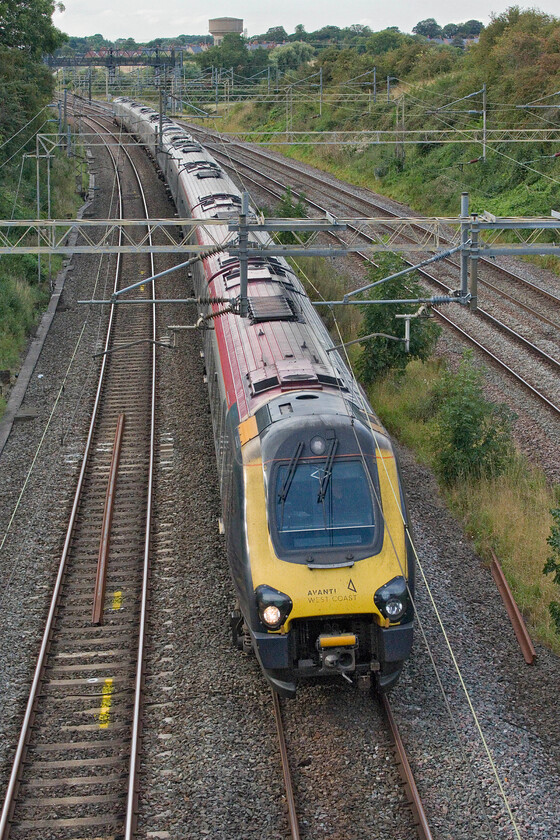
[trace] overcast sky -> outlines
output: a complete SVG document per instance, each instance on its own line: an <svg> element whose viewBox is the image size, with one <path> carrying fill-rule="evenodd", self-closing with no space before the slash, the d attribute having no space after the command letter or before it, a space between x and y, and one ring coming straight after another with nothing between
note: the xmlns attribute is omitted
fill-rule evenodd
<svg viewBox="0 0 560 840"><path fill-rule="evenodd" d="M69 35L82 36L100 33L106 38L132 37L140 42L182 34L207 35L209 18L224 16L243 18L245 27L249 36L266 32L271 26L283 26L290 35L297 24L303 24L308 32L329 24L343 27L358 23L370 26L374 32L394 25L404 32L410 32L418 21L432 17L442 26L448 23L476 19L488 24L491 12L500 13L514 4L514 0L488 5L487 0L473 0L469 3L450 0L394 0L390 3L371 0L323 0L319 3L303 3L299 0L283 0L277 4L263 4L262 0L241 0L237 4L228 0L194 3L182 0L96 0L64 0L65 11L54 15L55 25ZM538 0L534 5L547 13L560 15L559 0Z"/></svg>

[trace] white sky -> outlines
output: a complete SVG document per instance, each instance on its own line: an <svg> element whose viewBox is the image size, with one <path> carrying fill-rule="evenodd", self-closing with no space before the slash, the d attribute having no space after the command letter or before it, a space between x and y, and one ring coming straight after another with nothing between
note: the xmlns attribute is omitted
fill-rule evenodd
<svg viewBox="0 0 560 840"><path fill-rule="evenodd" d="M240 0L236 3L220 0L195 4L186 0L129 0L63 0L66 10L62 13L55 13L53 19L56 26L70 35L83 36L99 33L111 40L122 37L132 37L140 42L182 34L204 35L208 33L208 22L210 18L225 16L243 18L249 36L266 32L271 26L283 26L290 35L297 24L303 24L308 32L329 24L343 27L358 23L370 26L375 32L390 26L397 26L402 32L410 32L418 21L432 17L441 25L473 19L488 23L491 12L500 13L515 4L515 0L498 0L493 7L489 7L487 0L473 0L468 4L454 0L396 0L391 3L368 0L323 0L319 3L303 3L299 0L282 0L277 7L263 5L262 0ZM538 0L534 5L544 12L558 16L560 12L558 0Z"/></svg>

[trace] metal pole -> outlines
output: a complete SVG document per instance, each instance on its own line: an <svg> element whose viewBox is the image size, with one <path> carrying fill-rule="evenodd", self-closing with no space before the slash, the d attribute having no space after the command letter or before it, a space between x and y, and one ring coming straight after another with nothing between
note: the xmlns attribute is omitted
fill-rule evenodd
<svg viewBox="0 0 560 840"><path fill-rule="evenodd" d="M469 305L471 311L477 311L477 293L478 271L478 260L479 256L478 247L478 242L479 230L477 218L477 214L472 214L471 235L471 252L470 263L471 297Z"/></svg>
<svg viewBox="0 0 560 840"><path fill-rule="evenodd" d="M374 66L373 71L373 101L375 105L376 103L376 66Z"/></svg>
<svg viewBox="0 0 560 840"><path fill-rule="evenodd" d="M461 245L462 247L460 260L461 298L467 297L468 289L468 255L466 251L466 246L469 239L469 193L464 191L461 195L461 207L460 211L461 219Z"/></svg>
<svg viewBox="0 0 560 840"><path fill-rule="evenodd" d="M47 219L50 221L51 217L51 164L50 166L51 155L47 153ZM49 280L49 285L52 292L52 271L51 252L49 252L48 262Z"/></svg>
<svg viewBox="0 0 560 840"><path fill-rule="evenodd" d="M162 139L163 117L163 91L160 85L159 92L159 131L158 144L158 149L161 150L162 146Z"/></svg>
<svg viewBox="0 0 560 840"><path fill-rule="evenodd" d="M387 103L390 103L390 76L387 76Z"/></svg>
<svg viewBox="0 0 560 840"><path fill-rule="evenodd" d="M89 101L91 104L92 98L92 69L93 68L89 67L88 78L88 87Z"/></svg>
<svg viewBox="0 0 560 840"><path fill-rule="evenodd" d="M37 209L38 231L38 248L40 245L41 230L39 225L40 215L40 168L39 145L38 135L36 135L36 203ZM39 253L37 262L38 268L38 282L40 285L41 277L41 256Z"/></svg>
<svg viewBox="0 0 560 840"><path fill-rule="evenodd" d="M487 130L486 126L487 116L486 110L487 110L486 84L486 82L483 85L483 160L486 160L486 140Z"/></svg>
<svg viewBox="0 0 560 840"><path fill-rule="evenodd" d="M248 238L247 217L249 209L249 194L243 191L241 211L239 218L239 252L240 274L240 299L239 312L241 317L247 317L248 311L247 289L248 285Z"/></svg>
<svg viewBox="0 0 560 840"><path fill-rule="evenodd" d="M67 88L64 88L64 98L63 123L64 133L66 133L67 127Z"/></svg>
<svg viewBox="0 0 560 840"><path fill-rule="evenodd" d="M323 87L323 68L321 65L320 70L320 87L319 108L319 115L322 116L322 109Z"/></svg>

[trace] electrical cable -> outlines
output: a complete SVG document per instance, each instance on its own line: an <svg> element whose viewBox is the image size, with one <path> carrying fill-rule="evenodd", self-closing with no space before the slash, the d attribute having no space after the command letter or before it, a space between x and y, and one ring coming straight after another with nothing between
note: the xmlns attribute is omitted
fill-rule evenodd
<svg viewBox="0 0 560 840"><path fill-rule="evenodd" d="M0 149L1 149L10 142L22 132L50 106L45 106L39 111L24 125L16 132L13 134L6 140L0 144Z"/></svg>
<svg viewBox="0 0 560 840"><path fill-rule="evenodd" d="M15 152L6 160L0 164L0 169L6 165L24 149L28 144L32 140L33 140L35 135L32 135L29 139L22 144L19 149ZM48 120L45 120L42 124L37 131L37 134L43 127L43 126L47 124Z"/></svg>
<svg viewBox="0 0 560 840"><path fill-rule="evenodd" d="M358 391L363 410L367 418L378 455L377 459L382 465L397 508L400 512L403 524L432 607L441 630L450 656L478 733L517 839L522 840L493 757L485 737L462 673L452 647L421 562L408 525L405 519L399 493L395 488L371 423L369 408L362 394ZM408 591L428 654L443 698L462 753L463 759L471 774L471 778L476 781L473 771L462 742L443 684L423 623L416 606L415 599L407 586ZM374 484L370 476L370 485L376 499L396 559L406 580L405 568L397 549ZM475 790L492 836L493 832L489 818L479 793L477 782ZM352 366L346 348L342 347L347 366L352 373ZM334 321L340 341L343 345L343 340L336 317L333 312ZM313 283L309 283L321 297L323 296ZM361 446L357 435L354 436L361 452ZM362 458L365 465L365 457L362 451ZM365 472L368 477L369 473L366 467Z"/></svg>
<svg viewBox="0 0 560 840"><path fill-rule="evenodd" d="M88 323L90 314L94 310L89 306L85 314L83 324L75 345L72 355L61 384L26 476L2 539L0 543L0 552L3 550L22 500L27 486L30 480L48 431L50 427L57 407L62 398L69 375ZM87 377L84 382L75 407L71 422L67 431L68 435L84 394L88 382L94 366L90 365ZM9 577L4 583L3 589L0 599L0 608L7 593L16 570L16 564L14 560ZM117 170L115 164L115 169L110 197L109 206L110 212L114 204ZM95 294L99 280L102 266L105 259L104 255L100 255L99 263L92 294ZM98 317L97 333L99 337L103 315L100 311L99 313L95 313ZM107 264L105 285L106 287L109 269L109 260ZM52 466L50 475L54 473L56 464Z"/></svg>

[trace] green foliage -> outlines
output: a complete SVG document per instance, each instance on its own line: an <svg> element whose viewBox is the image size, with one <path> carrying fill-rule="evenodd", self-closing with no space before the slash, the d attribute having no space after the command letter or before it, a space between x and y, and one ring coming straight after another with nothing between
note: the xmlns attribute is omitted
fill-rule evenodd
<svg viewBox="0 0 560 840"><path fill-rule="evenodd" d="M18 364L19 354L28 332L34 324L37 304L45 302L46 296L37 288L12 275L6 275L3 270L0 286L0 369L8 369L13 368Z"/></svg>
<svg viewBox="0 0 560 840"><path fill-rule="evenodd" d="M35 218L37 214L35 162L22 156L22 152L34 150L34 134L41 130L51 115L44 107L51 101L54 86L52 75L42 61L42 53L54 51L67 38L52 25L51 16L57 5L49 0L30 0L23 2L0 0L0 128L2 175L2 188L0 192L0 214L5 218ZM47 276L49 261L43 260L39 278L37 258L30 255L20 256L4 256L0 261L0 369L17 369L22 349L41 309L49 298ZM51 210L55 216L57 210L74 215L74 206L68 200L68 183L72 193L75 181L74 162L54 157L50 172L53 203ZM42 213L46 195L46 167L43 160L40 167L41 195L43 200ZM55 257L50 263L54 271L61 260ZM5 402L0 400L0 413L5 409Z"/></svg>
<svg viewBox="0 0 560 840"><path fill-rule="evenodd" d="M312 46L304 42L295 41L285 45L276 47L271 51L269 59L271 65L285 71L291 69L295 69L308 62L313 58L315 51Z"/></svg>
<svg viewBox="0 0 560 840"><path fill-rule="evenodd" d="M560 585L560 508L555 508L550 511L553 519L553 523L550 534L547 538L547 542L552 550L552 554L547 559L543 571L544 575L553 574L553 580L555 584ZM549 603L548 608L556 633L560 635L560 603L554 600Z"/></svg>
<svg viewBox="0 0 560 840"><path fill-rule="evenodd" d="M397 341L381 336L366 341L358 361L358 371L363 382L369 384L383 376L390 370L403 370L411 359L427 359L432 353L440 331L439 327L431 321L423 318L418 318L411 321L410 352L406 353L404 341ZM401 320L395 318L396 314L414 313L418 308L416 304L374 304L363 307L363 321L359 335L364 336L374 333L381 333L400 337L404 336L404 325ZM423 289L415 279L408 274L376 286L366 292L371 300L391 300L412 299L425 296ZM378 254L377 265L369 270L369 282L375 282L400 271L405 267L401 259L392 254Z"/></svg>
<svg viewBox="0 0 560 840"><path fill-rule="evenodd" d="M547 539L548 544L552 550L552 554L548 557L543 570L543 574L550 574L554 573L554 583L560 585L560 508L555 508L550 511L553 519L553 524L551 527L551 532Z"/></svg>
<svg viewBox="0 0 560 840"><path fill-rule="evenodd" d="M282 43L288 41L288 35L283 26L276 26L268 29L264 37L265 40L277 43Z"/></svg>
<svg viewBox="0 0 560 840"><path fill-rule="evenodd" d="M412 31L417 34L429 38L438 38L442 36L442 28L439 26L434 18L429 18L419 22L413 27Z"/></svg>
<svg viewBox="0 0 560 840"><path fill-rule="evenodd" d="M472 353L466 352L456 373L446 372L435 392L435 400L439 407L435 437L436 457L436 467L441 478L446 484L461 478L500 475L509 463L513 453L512 428L513 414L507 406L488 401L484 398L482 388L482 373L472 363Z"/></svg>
<svg viewBox="0 0 560 840"><path fill-rule="evenodd" d="M47 0L28 0L24 2L13 0L0 0L0 47L16 49L28 53L36 59L40 59L43 53L51 53L65 41L66 36L52 24L52 15L56 8L63 8L62 4Z"/></svg>
<svg viewBox="0 0 560 840"><path fill-rule="evenodd" d="M307 215L305 204L305 196L301 193L295 203L293 195L290 185L288 186L280 202L275 208L274 215L279 218L305 218ZM301 233L297 236L290 231L284 231L277 234L277 240L283 244L292 244L304 241L308 238L309 234Z"/></svg>
<svg viewBox="0 0 560 840"><path fill-rule="evenodd" d="M556 633L560 634L560 603L556 601L552 601L549 605L549 612L553 622L555 629Z"/></svg>
<svg viewBox="0 0 560 840"><path fill-rule="evenodd" d="M264 69L267 65L268 58L267 51L263 49L249 51L243 38L239 34L229 33L224 36L221 46L214 46L196 56L195 60L202 69L208 69L212 67L222 67L226 68L233 67L235 72L241 75L249 75Z"/></svg>

